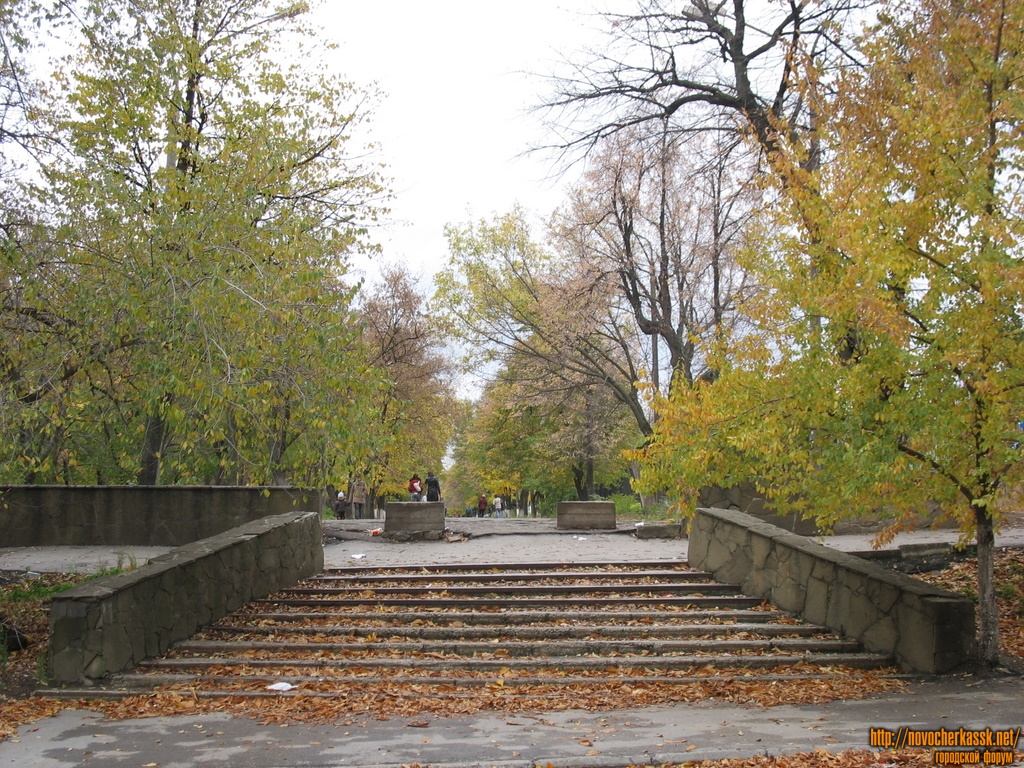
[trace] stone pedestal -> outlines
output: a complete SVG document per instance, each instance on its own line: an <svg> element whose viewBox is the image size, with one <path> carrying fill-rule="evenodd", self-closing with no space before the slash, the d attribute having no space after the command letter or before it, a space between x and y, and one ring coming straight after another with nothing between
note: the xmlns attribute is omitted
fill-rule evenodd
<svg viewBox="0 0 1024 768"><path fill-rule="evenodd" d="M387 502L385 506L385 513L384 533L418 533L435 532L441 535L445 528L445 506L443 502Z"/></svg>
<svg viewBox="0 0 1024 768"><path fill-rule="evenodd" d="M569 501L557 503L557 529L601 529L614 530L616 526L615 506L613 501Z"/></svg>

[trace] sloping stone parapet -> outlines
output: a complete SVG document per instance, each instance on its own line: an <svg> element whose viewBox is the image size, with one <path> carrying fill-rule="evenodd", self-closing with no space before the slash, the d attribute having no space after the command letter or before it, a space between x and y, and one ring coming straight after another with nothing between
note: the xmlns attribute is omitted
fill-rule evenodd
<svg viewBox="0 0 1024 768"><path fill-rule="evenodd" d="M443 534L445 527L445 506L443 502L386 502L385 509L384 534L390 537L394 534L424 534L433 533L438 534L438 539ZM430 537L423 535L417 535L412 540L424 540Z"/></svg>
<svg viewBox="0 0 1024 768"><path fill-rule="evenodd" d="M556 513L556 527L560 529L577 529L614 530L616 527L615 502L607 501L564 501L557 504Z"/></svg>
<svg viewBox="0 0 1024 768"><path fill-rule="evenodd" d="M322 571L324 564L321 524L317 512L307 511L270 516L175 549L134 570L93 580L53 597L50 614L50 646L48 668L50 679L63 683L98 678L133 667L143 659L164 652L173 643L191 636L197 629L219 619L252 600L262 598Z"/></svg>
<svg viewBox="0 0 1024 768"><path fill-rule="evenodd" d="M711 572L718 581L739 584L745 594L766 599L783 609L860 641L868 651L891 654L903 669L930 674L944 673L973 658L975 646L975 607L971 600L852 555L834 550L735 510L698 509L689 534L688 559L691 567Z"/></svg>

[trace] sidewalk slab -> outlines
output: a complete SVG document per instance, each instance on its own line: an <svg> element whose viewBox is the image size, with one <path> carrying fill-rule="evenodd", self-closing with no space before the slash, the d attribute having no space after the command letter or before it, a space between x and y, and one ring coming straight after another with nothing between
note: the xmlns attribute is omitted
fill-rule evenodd
<svg viewBox="0 0 1024 768"><path fill-rule="evenodd" d="M491 713L443 718L429 716L383 720L359 718L326 726L267 725L222 714L113 721L87 711L69 711L20 729L17 738L0 744L0 767L65 768L72 765L129 768L152 764L165 768L254 768L372 766L405 766L417 763L432 768L462 768L472 766L583 768L614 768L739 757L869 748L871 728L930 730L939 729L1016 729L1024 720L1024 683L1018 678L953 678L919 682L905 693L864 700L817 705L762 708L715 703L681 704L603 712L569 711L506 715Z"/></svg>

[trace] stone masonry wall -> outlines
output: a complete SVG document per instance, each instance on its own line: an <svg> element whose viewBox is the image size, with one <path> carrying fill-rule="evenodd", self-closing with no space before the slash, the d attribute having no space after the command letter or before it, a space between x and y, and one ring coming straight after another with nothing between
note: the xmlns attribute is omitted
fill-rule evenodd
<svg viewBox="0 0 1024 768"><path fill-rule="evenodd" d="M172 550L136 570L91 581L54 597L51 605L49 675L55 681L68 682L97 678L133 667L144 658L162 653L174 642L191 636L197 629L224 616L252 600L264 597L321 571L324 564L321 523L317 512L292 512L265 518Z"/></svg>
<svg viewBox="0 0 1024 768"><path fill-rule="evenodd" d="M319 494L314 491L277 487L173 486L0 486L0 547L47 546L178 546L214 535L263 517L298 510L320 510Z"/></svg>
<svg viewBox="0 0 1024 768"><path fill-rule="evenodd" d="M973 601L899 573L887 570L865 560L823 546L739 511L700 508L690 528L688 555L690 566L711 572L717 581L740 584L746 594L769 599L774 605L861 642L870 651L892 654L904 669L925 673L945 673L974 656L975 612Z"/></svg>

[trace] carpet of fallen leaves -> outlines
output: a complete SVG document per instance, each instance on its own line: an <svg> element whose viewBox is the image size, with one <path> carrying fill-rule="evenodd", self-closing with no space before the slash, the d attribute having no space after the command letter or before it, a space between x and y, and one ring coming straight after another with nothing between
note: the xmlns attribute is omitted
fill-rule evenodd
<svg viewBox="0 0 1024 768"><path fill-rule="evenodd" d="M724 675L684 684L666 683L531 685L528 693L501 682L470 688L447 685L413 685L383 682L351 683L333 686L318 697L316 686L301 686L308 691L269 695L261 684L248 695L205 697L184 685L152 693L113 700L60 701L38 697L21 700L0 700L0 736L10 735L14 726L54 714L60 708L82 708L98 711L114 719L220 712L255 718L265 724L299 723L322 724L345 722L368 717L408 717L418 715L454 716L485 711L512 713L582 709L596 711L682 702L721 701L745 705L772 706L782 704L815 703L856 698L900 688L904 682L877 674L836 668L830 677L766 681Z"/></svg>
<svg viewBox="0 0 1024 768"><path fill-rule="evenodd" d="M85 708L115 719L220 712L255 718L264 723L322 723L349 724L368 717L385 718L428 714L447 716L485 711L519 713L581 708L599 710L712 700L757 706L827 702L832 700L859 698L899 688L904 682L875 673L844 669L824 678L761 681L746 679L735 671L684 684L655 683L607 685L531 686L528 695L497 683L467 689L441 685L411 686L384 682L352 684L335 689L327 696L285 694L204 698L186 687L110 701L92 700L67 701L28 695L35 683L41 646L10 654L0 670L0 741L12 736L20 725L53 715L61 710ZM886 753L863 750L834 753L819 751L792 755L683 763L688 768L808 768L813 765L840 768L912 768L933 764L934 757L930 750L904 750ZM1024 658L1024 550L999 550L996 562L996 579L1004 654ZM30 637L46 637L48 601L11 606L0 599L0 610ZM974 596L976 587L976 561L956 562L944 571L917 576L955 592Z"/></svg>
<svg viewBox="0 0 1024 768"><path fill-rule="evenodd" d="M715 761L699 761L680 764L678 768L915 768L934 765L934 756L930 750L905 750L882 752L877 752L866 750L851 750L839 753L831 753L821 748L813 752L778 756L755 756L748 758L732 758ZM631 765L627 768L675 768L671 765L650 766Z"/></svg>
<svg viewBox="0 0 1024 768"><path fill-rule="evenodd" d="M1024 550L1004 548L997 550L994 567L994 579L1000 618L1000 650L1003 655L1012 658L1024 658ZM977 559L951 563L945 570L915 575L921 579L977 601Z"/></svg>

